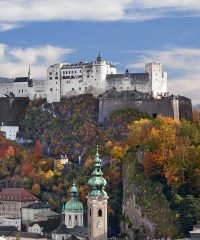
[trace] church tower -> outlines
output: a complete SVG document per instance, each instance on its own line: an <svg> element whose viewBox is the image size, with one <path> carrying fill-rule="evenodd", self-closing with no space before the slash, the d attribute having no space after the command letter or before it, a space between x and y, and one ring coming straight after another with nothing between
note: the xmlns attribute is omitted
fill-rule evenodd
<svg viewBox="0 0 200 240"><path fill-rule="evenodd" d="M106 240L107 238L107 201L108 197L106 192L104 190L105 184L106 186L106 181L102 176L103 174L101 170L101 160L99 156L98 149L94 160L93 169L92 175L88 183L91 189L87 196L88 216L88 232L89 240Z"/></svg>
<svg viewBox="0 0 200 240"><path fill-rule="evenodd" d="M65 225L69 228L73 228L76 226L83 226L83 214L84 210L83 209L83 205L78 199L78 191L74 183L73 185L70 192L71 192L71 198L65 205L65 210L64 208L65 216Z"/></svg>

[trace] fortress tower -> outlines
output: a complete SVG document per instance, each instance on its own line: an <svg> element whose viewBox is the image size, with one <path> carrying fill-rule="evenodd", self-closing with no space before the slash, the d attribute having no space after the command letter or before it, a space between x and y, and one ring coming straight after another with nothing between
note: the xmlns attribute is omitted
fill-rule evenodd
<svg viewBox="0 0 200 240"><path fill-rule="evenodd" d="M149 75L149 93L155 98L159 98L157 97L164 95L166 92L167 94L167 73L163 71L163 68L161 63L157 63L154 62L150 63L146 63L145 66L145 73L148 73Z"/></svg>
<svg viewBox="0 0 200 240"><path fill-rule="evenodd" d="M106 181L102 176L103 174L101 170L101 160L99 156L98 149L94 160L93 169L92 175L88 183L91 189L89 193L88 194L87 200L88 212L88 234L89 240L106 240L107 238L107 202L108 198L107 194L104 190L105 184L106 186Z"/></svg>
<svg viewBox="0 0 200 240"><path fill-rule="evenodd" d="M84 210L83 209L83 205L78 199L78 191L74 183L73 185L70 192L71 192L71 199L66 203L64 211L65 213L65 225L69 228L73 228L76 226L83 226L83 214Z"/></svg>

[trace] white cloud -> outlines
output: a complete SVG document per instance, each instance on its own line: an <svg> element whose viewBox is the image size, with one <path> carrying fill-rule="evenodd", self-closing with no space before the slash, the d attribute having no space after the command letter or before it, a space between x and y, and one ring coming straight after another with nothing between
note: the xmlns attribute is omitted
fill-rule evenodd
<svg viewBox="0 0 200 240"><path fill-rule="evenodd" d="M172 47L168 47L161 50L155 51L151 50L137 51L125 51L138 56L136 62L128 65L128 67L135 69L144 69L144 63L147 62L153 62L151 61L159 62L163 64L164 70L168 72L168 88L170 92L187 96L192 99L194 103L200 103L200 96L199 92L200 86L200 67L199 69L200 61L200 48L184 48Z"/></svg>
<svg viewBox="0 0 200 240"><path fill-rule="evenodd" d="M105 21L131 20L132 21L141 21L158 18L183 15L190 16L200 16L200 0L169 0L165 1L157 0L72 0L36 0L32 1L28 0L0 0L0 31L6 31L20 26L21 23L27 23L31 21L50 21L73 20Z"/></svg>
<svg viewBox="0 0 200 240"><path fill-rule="evenodd" d="M23 24L15 23L0 23L0 32L3 31L8 31L14 29L19 28L23 26Z"/></svg>
<svg viewBox="0 0 200 240"><path fill-rule="evenodd" d="M74 49L67 48L63 48L55 46L50 45L25 48L12 48L4 44L0 44L0 70L1 76L13 78L19 76L27 76L28 66L31 65L32 72L33 78L46 78L46 70L51 64L55 63L60 62L70 54L74 52Z"/></svg>

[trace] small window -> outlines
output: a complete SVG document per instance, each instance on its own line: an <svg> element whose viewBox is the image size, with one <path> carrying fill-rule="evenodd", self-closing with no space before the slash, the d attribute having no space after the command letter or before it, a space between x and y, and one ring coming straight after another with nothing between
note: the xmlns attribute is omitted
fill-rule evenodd
<svg viewBox="0 0 200 240"><path fill-rule="evenodd" d="M74 88L72 88L72 91L74 91Z"/></svg>
<svg viewBox="0 0 200 240"><path fill-rule="evenodd" d="M81 87L79 87L79 90L81 90Z"/></svg>
<svg viewBox="0 0 200 240"><path fill-rule="evenodd" d="M85 90L87 90L87 87L85 87Z"/></svg>
<svg viewBox="0 0 200 240"><path fill-rule="evenodd" d="M102 210L100 208L98 211L98 217L102 217Z"/></svg>
<svg viewBox="0 0 200 240"><path fill-rule="evenodd" d="M77 215L75 215L75 220L77 220Z"/></svg>
<svg viewBox="0 0 200 240"><path fill-rule="evenodd" d="M71 215L69 215L69 220L71 220Z"/></svg>
<svg viewBox="0 0 200 240"><path fill-rule="evenodd" d="M54 89L50 88L50 92L51 91Z"/></svg>
<svg viewBox="0 0 200 240"><path fill-rule="evenodd" d="M91 215L91 208L90 210L90 217Z"/></svg>

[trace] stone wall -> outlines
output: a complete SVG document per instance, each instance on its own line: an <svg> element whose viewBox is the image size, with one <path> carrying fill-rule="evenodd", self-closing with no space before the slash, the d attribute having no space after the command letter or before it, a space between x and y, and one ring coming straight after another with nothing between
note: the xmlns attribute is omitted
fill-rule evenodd
<svg viewBox="0 0 200 240"><path fill-rule="evenodd" d="M4 125L18 125L21 118L24 115L26 107L28 106L29 99L24 97L15 98L3 97L5 98L0 98L0 123L2 124L3 121Z"/></svg>
<svg viewBox="0 0 200 240"><path fill-rule="evenodd" d="M103 97L99 99L99 111L98 122L103 123L105 118L115 110L120 109L130 108L139 110L139 111L147 113L152 117L159 115L161 115L165 117L170 117L174 119L178 120L183 118L188 120L192 120L192 107L191 100L187 98L183 97L178 97L170 96L172 97L168 97L159 99L145 99L123 98L115 98Z"/></svg>

